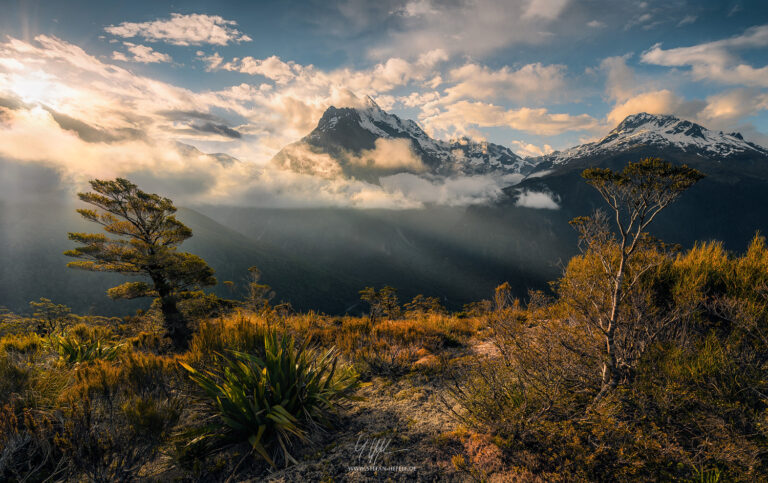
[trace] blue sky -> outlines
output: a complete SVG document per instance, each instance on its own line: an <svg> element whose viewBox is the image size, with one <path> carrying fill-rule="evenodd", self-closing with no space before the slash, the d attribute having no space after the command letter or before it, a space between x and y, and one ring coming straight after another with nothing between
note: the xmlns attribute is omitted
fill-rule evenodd
<svg viewBox="0 0 768 483"><path fill-rule="evenodd" d="M354 105L369 94L386 110L418 121L433 136L447 139L461 134L506 145L523 155L536 155L599 138L629 114L641 111L678 115L718 130L741 131L748 140L768 145L768 6L762 1L701 2L678 1L474 0L325 1L293 2L31 1L4 1L0 29L0 107L0 156L20 162L44 162L66 173L80 171L95 175L154 173L157 179L196 172L198 160L168 159L167 144L181 142L206 152L224 152L247 164L240 172L205 174L217 183L206 188L214 198L265 166L276 150L310 132L327 106ZM59 142L57 149L29 145L34 133ZM355 188L334 186L330 197L359 193ZM112 156L111 169L102 167L103 156ZM141 164L133 159L139 154L151 160Z"/></svg>

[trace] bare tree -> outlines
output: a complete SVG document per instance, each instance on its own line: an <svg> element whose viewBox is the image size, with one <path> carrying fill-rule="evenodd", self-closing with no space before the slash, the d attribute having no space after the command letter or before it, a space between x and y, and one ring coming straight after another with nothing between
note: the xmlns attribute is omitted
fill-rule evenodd
<svg viewBox="0 0 768 483"><path fill-rule="evenodd" d="M631 293L630 288L637 284L644 273L656 264L652 263L641 264L631 271L631 276L627 280L628 265L636 259L640 247L650 239L645 230L661 211L678 198L682 193L704 177L702 173L686 166L676 166L656 158L647 158L635 163L629 163L620 173L607 168L593 168L585 170L582 175L600 194L608 205L618 233L609 229L606 216L580 217L570 222L580 231L583 248L597 255L610 287L607 312L599 310L595 312L595 323L605 340L605 360L603 364L601 389L595 398L595 403L603 398L606 393L618 385L620 378L620 373L617 362L617 329L621 324L628 325L633 321L621 319L622 307Z"/></svg>

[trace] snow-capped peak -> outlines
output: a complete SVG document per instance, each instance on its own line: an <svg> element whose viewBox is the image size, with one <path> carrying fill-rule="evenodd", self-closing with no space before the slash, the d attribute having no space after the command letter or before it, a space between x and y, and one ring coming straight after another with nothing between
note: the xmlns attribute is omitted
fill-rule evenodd
<svg viewBox="0 0 768 483"><path fill-rule="evenodd" d="M347 158L371 152L383 143L378 140L407 139L413 155L420 159L428 173L435 176L507 175L530 172L534 164L531 159L522 159L510 149L499 145L466 139L452 142L432 138L413 120L402 119L381 109L369 96L359 107L328 108L320 120L316 129L298 143L306 147L313 153L325 152L333 156L340 168L334 172L343 172L348 175L357 177L366 176L358 162L350 162ZM284 150L275 157L274 162L282 166L290 166L303 172L313 172L312 162L297 159ZM376 178L379 174L371 173L370 178Z"/></svg>
<svg viewBox="0 0 768 483"><path fill-rule="evenodd" d="M712 131L698 124L669 115L654 115L646 113L638 113L627 117L605 137L599 141L582 145L563 151L555 152L542 158L552 164L563 164L573 159L625 150L637 146L649 146L661 148L675 148L687 153L709 157L720 160L736 155L753 154L764 156L768 155L768 150L752 143L745 141L739 133L725 133Z"/></svg>

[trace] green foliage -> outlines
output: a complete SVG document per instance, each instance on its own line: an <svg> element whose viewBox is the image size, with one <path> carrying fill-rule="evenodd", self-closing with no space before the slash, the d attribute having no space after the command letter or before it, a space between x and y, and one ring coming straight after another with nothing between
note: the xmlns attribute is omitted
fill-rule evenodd
<svg viewBox="0 0 768 483"><path fill-rule="evenodd" d="M175 218L176 209L171 200L144 192L127 180L119 178L115 180L94 180L90 182L93 193L78 193L79 199L101 210L83 209L76 210L86 219L103 226L106 232L117 237L110 238L103 234L69 233L69 239L82 246L66 251L65 255L80 259L69 263L69 267L92 271L115 272L127 275L147 277L150 281L128 282L108 290L109 297L129 299L141 297L158 297L167 332L177 350L185 349L191 333L186 321L177 308L177 300L180 293L216 284L212 270L203 259L193 254L176 251L177 246L192 236L191 230Z"/></svg>
<svg viewBox="0 0 768 483"><path fill-rule="evenodd" d="M701 243L685 253L674 254L653 243L640 244L624 275L631 280L648 265L634 285L625 284L625 301L617 315L624 323L616 333L617 357L626 363L627 376L596 405L592 398L602 389L598 369L605 356L605 338L588 319L606 313L611 301L611 287L602 276L604 259L591 252L572 258L556 288L557 299L532 301L526 309L513 306L488 316L497 353L456 369L453 399L463 409L457 413L465 423L501 437L506 457L542 472L553 472L566 480L628 480L651 479L694 481L764 481L768 475L766 416L768 412L768 381L765 376L768 365L768 248L762 238L756 236L745 253L737 257L724 251L719 243ZM617 248L611 255L615 261L619 256Z"/></svg>
<svg viewBox="0 0 768 483"><path fill-rule="evenodd" d="M65 364L70 365L91 362L98 359L110 361L115 359L118 355L122 347L122 344L112 345L105 344L102 340L83 340L73 336L53 336L50 342L59 354L61 359Z"/></svg>
<svg viewBox="0 0 768 483"><path fill-rule="evenodd" d="M320 354L308 349L308 340L298 347L291 337L271 329L263 338L263 357L235 351L219 356L219 368L213 371L201 371L181 362L191 377L205 392L210 399L215 417L223 426L192 441L190 445L211 444L211 448L226 442L247 442L255 452L271 464L275 464L271 451L278 444L285 462L295 462L288 449L293 439L306 440L309 428L315 425L328 426L330 422L329 414L341 399L346 398L356 386L356 376L351 370L338 366L338 357L333 349Z"/></svg>

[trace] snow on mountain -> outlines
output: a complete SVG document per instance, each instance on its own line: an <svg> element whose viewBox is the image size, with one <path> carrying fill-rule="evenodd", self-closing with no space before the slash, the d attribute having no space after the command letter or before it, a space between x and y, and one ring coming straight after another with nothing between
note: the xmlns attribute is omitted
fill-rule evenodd
<svg viewBox="0 0 768 483"><path fill-rule="evenodd" d="M653 115L645 113L638 113L627 117L605 137L599 141L578 146L562 151L557 151L538 159L542 162L540 167L561 165L576 159L595 157L627 150L639 146L646 146L663 150L672 148L692 155L720 160L736 157L751 156L763 157L768 156L768 150L755 144L745 141L739 133L730 133L716 132L694 123L669 115Z"/></svg>
<svg viewBox="0 0 768 483"><path fill-rule="evenodd" d="M402 119L381 109L372 99L367 98L364 106L359 108L328 108L313 131L303 139L284 148L273 159L274 164L299 172L328 177L342 175L376 182L379 177L399 173L427 174L444 177L484 175L510 175L530 172L536 161L522 158L506 147L491 143L479 142L464 138L447 141L432 139L415 121Z"/></svg>

